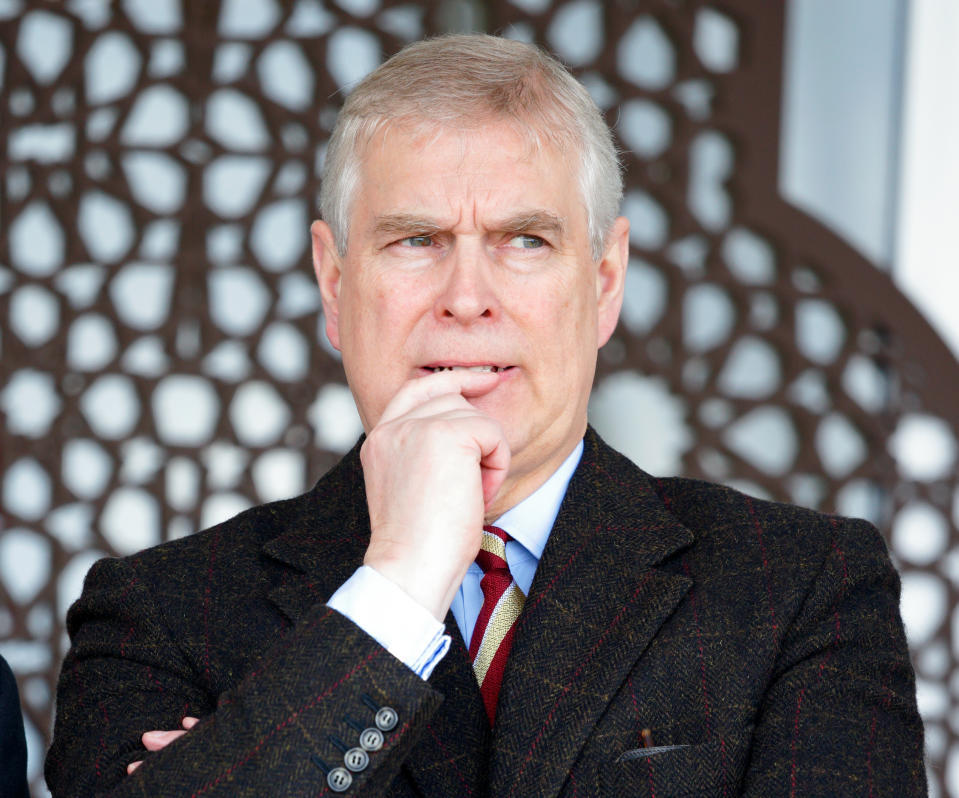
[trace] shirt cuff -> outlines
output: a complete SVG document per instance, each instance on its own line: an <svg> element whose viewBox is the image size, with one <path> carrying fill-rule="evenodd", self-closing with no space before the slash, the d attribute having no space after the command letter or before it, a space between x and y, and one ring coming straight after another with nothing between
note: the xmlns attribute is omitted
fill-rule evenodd
<svg viewBox="0 0 959 798"><path fill-rule="evenodd" d="M371 567L363 565L327 601L328 606L350 619L397 658L426 680L449 649L451 638L445 632L445 626L397 585Z"/></svg>

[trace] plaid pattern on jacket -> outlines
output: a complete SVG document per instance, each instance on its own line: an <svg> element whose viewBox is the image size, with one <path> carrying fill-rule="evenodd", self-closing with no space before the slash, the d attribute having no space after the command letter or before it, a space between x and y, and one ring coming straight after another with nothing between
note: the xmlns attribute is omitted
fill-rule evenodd
<svg viewBox="0 0 959 798"><path fill-rule="evenodd" d="M454 645L426 683L324 602L361 562L370 532L357 447L304 496L258 507L197 535L93 566L67 621L72 643L60 677L54 742L45 767L54 796L310 796L331 794L323 768L344 764L338 744L357 745L358 729L372 725L376 705L393 707L399 721L354 779L347 794L401 796L852 796L921 796L926 790L915 686L898 609L899 583L878 533L868 524L758 500L716 485L684 479L653 479L608 447L590 430L518 625L500 696L496 726L491 731L457 626L447 618ZM202 717L201 724L159 753L145 755L139 736L148 729L176 729L185 713ZM144 765L127 777L126 763L143 758ZM644 747L641 730L650 729L654 747Z"/></svg>

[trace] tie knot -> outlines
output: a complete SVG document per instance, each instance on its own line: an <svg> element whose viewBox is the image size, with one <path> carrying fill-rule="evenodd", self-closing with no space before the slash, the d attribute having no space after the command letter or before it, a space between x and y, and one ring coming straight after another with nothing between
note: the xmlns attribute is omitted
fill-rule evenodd
<svg viewBox="0 0 959 798"><path fill-rule="evenodd" d="M506 558L506 543L512 538L503 530L494 526L484 526L480 550L475 560L484 573L497 570L508 570Z"/></svg>

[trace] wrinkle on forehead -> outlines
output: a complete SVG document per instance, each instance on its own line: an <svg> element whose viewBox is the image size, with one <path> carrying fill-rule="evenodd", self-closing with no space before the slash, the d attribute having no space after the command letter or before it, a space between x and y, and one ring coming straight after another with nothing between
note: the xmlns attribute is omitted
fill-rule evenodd
<svg viewBox="0 0 959 798"><path fill-rule="evenodd" d="M584 236L587 214L579 194L575 172L564 153L549 143L541 151L534 148L529 139L521 137L507 119L499 118L496 126L472 126L462 129L433 125L418 131L415 127L394 125L378 132L364 156L357 196L364 196L362 219L356 218L370 244L417 235L453 234L457 235L538 233L565 251L571 243L578 250L581 207Z"/></svg>

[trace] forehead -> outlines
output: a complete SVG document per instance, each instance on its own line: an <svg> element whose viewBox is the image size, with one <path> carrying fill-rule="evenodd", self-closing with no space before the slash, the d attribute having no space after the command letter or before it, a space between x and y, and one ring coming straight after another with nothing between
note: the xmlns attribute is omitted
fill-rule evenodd
<svg viewBox="0 0 959 798"><path fill-rule="evenodd" d="M363 216L391 213L430 213L436 215L490 212L495 209L505 216L522 209L543 209L565 218L585 216L578 184L578 158L561 145L504 120L491 120L485 124L473 124L459 128L415 126L396 124L378 130L360 151L359 179L353 221L364 224Z"/></svg>

